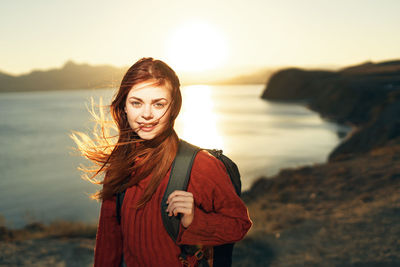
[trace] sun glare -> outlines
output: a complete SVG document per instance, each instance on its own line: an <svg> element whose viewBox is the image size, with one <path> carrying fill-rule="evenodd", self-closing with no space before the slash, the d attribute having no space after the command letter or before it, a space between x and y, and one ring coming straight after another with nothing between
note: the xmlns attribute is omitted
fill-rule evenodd
<svg viewBox="0 0 400 267"><path fill-rule="evenodd" d="M211 95L211 87L204 85L193 85L191 86L183 86L182 91L183 103L181 112L177 119L176 128L178 134L180 138L204 148L223 148L223 142L222 137L217 128L218 123L216 115L213 107L213 103Z"/></svg>
<svg viewBox="0 0 400 267"><path fill-rule="evenodd" d="M224 62L227 56L227 47L226 42L222 34L218 31L216 27L204 22L189 22L191 23L186 23L172 33L166 45L166 50L168 61L177 70L188 72L198 72L217 68L224 64Z"/></svg>

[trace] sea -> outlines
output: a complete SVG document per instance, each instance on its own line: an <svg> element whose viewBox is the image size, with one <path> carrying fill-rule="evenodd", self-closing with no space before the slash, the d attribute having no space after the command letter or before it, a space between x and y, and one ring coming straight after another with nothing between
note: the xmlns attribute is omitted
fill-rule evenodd
<svg viewBox="0 0 400 267"><path fill-rule="evenodd" d="M90 133L95 125L89 111L92 106L92 99L95 107L109 105L116 89L102 89L0 93L0 224L13 228L19 228L36 221L48 223L59 220L76 221L94 223L98 221L100 203L89 196L99 190L99 186L81 178L82 172L77 169L81 164L88 165L88 161L80 156L70 136L73 131ZM315 112L310 110L301 102L285 102L267 101L260 98L265 87L264 83L253 85L191 85L182 87L183 106L175 124L175 129L179 137L201 147L222 149L226 155L236 162L241 173L243 190L249 189L254 181L262 177L271 177L276 174L283 168L294 168L326 162L328 155L345 137L351 129L347 126L328 121Z"/></svg>

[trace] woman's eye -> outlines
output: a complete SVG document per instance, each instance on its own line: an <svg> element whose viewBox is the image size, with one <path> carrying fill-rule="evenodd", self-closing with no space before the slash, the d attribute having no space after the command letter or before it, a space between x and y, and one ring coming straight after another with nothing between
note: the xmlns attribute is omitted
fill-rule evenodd
<svg viewBox="0 0 400 267"><path fill-rule="evenodd" d="M140 107L141 106L141 102L135 101L130 103L133 105L131 106L136 107Z"/></svg>
<svg viewBox="0 0 400 267"><path fill-rule="evenodd" d="M155 107L158 108L163 108L165 105L166 104L160 103L155 103Z"/></svg>

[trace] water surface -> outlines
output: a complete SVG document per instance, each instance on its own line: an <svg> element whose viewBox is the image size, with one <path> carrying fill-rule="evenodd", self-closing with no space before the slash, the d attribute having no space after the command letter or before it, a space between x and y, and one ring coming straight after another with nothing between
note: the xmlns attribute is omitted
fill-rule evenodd
<svg viewBox="0 0 400 267"><path fill-rule="evenodd" d="M32 220L48 222L57 219L97 222L100 203L89 199L88 195L95 192L98 187L80 178L80 172L76 169L78 165L85 162L80 157L72 154L74 143L69 137L71 130L90 131L93 124L85 105L89 103L90 96L103 97L108 104L113 94L113 90L88 90L12 93L0 93L0 172L0 211L9 226L19 227ZM326 161L327 155L340 141L337 131L347 132L349 128L325 121L317 114L301 105L263 101L259 97L265 85L199 86L186 86L182 88L183 106L175 126L180 137L199 146L206 148L220 148L237 163L242 175L243 190L248 189L253 181L261 176L269 176L278 172L280 168L298 166Z"/></svg>

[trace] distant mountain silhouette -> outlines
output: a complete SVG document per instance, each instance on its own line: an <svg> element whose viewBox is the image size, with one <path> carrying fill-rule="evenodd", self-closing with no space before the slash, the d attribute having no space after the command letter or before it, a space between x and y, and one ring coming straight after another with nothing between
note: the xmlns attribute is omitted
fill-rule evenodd
<svg viewBox="0 0 400 267"><path fill-rule="evenodd" d="M118 87L121 80L128 67L116 67L109 65L94 66L87 64L78 64L72 61L67 61L62 68L46 70L35 70L27 74L15 76L0 72L0 92L44 91L55 90L78 89L101 88L113 88ZM264 84L272 72L272 70L264 69L251 74L241 75L231 78L213 78L205 74L182 75L180 78L183 85L192 84Z"/></svg>
<svg viewBox="0 0 400 267"><path fill-rule="evenodd" d="M87 64L77 64L69 60L61 69L53 69L46 71L40 71L36 70L24 75L14 76L3 73L0 73L0 92L7 92L47 90L80 89L112 87L119 83L126 69L127 68L118 68L106 65L96 66L91 66Z"/></svg>

